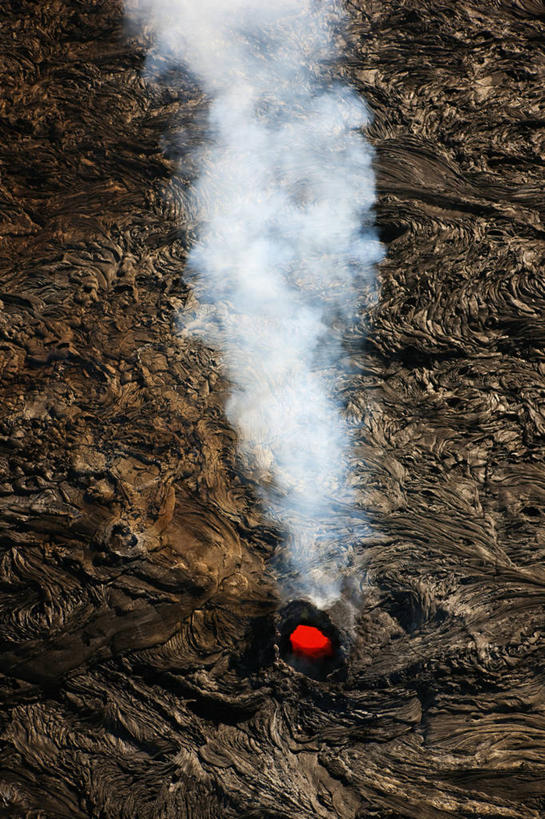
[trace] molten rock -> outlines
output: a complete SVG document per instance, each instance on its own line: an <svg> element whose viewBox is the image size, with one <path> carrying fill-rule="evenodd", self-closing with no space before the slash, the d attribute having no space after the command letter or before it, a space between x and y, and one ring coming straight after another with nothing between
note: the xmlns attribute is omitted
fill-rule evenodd
<svg viewBox="0 0 545 819"><path fill-rule="evenodd" d="M318 609L309 600L298 599L290 602L278 612L276 639L280 657L289 665L299 672L316 679L324 680L334 675L336 679L343 678L346 672L347 648L350 639L331 619L328 612Z"/></svg>
<svg viewBox="0 0 545 819"><path fill-rule="evenodd" d="M316 627L304 625L298 625L290 636L290 642L293 653L297 655L313 659L319 659L333 656L333 648L331 640Z"/></svg>

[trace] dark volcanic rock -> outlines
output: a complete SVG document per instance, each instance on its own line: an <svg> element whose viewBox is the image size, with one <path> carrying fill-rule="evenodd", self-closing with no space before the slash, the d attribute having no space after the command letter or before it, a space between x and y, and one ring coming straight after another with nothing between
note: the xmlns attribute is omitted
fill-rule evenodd
<svg viewBox="0 0 545 819"><path fill-rule="evenodd" d="M262 515L252 483L237 461L235 436L222 415L227 386L216 352L175 330L180 308L192 306L182 270L193 232L185 195L196 171L186 151L201 139L206 99L187 77L171 74L158 83L142 79L146 37L124 31L121 5L113 0L3 0L0 39L2 72L0 358L0 547L3 727L0 797L3 815L37 817L277 817L539 817L545 815L544 559L545 439L545 227L543 169L545 162L545 6L541 0L353 2L350 54L341 69L366 97L376 116L369 135L377 150L378 222L389 251L380 269L380 301L347 341L354 373L344 385L347 410L358 429L354 463L361 513L369 516L376 534L354 548L366 561L346 679L319 681L299 674L280 659L274 645L277 592L268 563L281 538ZM181 178L170 182L180 161Z"/></svg>

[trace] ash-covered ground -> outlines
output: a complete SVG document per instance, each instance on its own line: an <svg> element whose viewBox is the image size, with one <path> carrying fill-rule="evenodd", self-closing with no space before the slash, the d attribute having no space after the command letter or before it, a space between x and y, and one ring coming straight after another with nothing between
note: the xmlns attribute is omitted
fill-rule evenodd
<svg viewBox="0 0 545 819"><path fill-rule="evenodd" d="M351 371L341 386L346 413L357 435L352 456L359 509L370 533L353 544L357 606L354 636L343 679L316 680L296 671L275 652L275 616L281 604L272 567L283 547L283 534L264 515L253 476L244 469L223 410L229 389L218 351L178 332L178 318L193 305L183 268L195 234L187 194L198 172L191 151L203 138L207 99L194 81L177 71L156 80L143 79L146 35L125 29L118 0L4 0L0 14L1 101L0 532L2 737L0 791L1 814L10 817L186 817L190 819L363 819L367 817L540 817L545 815L545 694L544 690L545 308L545 6L541 0L350 2L351 27L340 72L360 90L375 114L368 136L375 148L379 196L375 215L388 252L378 271L378 297L345 341Z"/></svg>

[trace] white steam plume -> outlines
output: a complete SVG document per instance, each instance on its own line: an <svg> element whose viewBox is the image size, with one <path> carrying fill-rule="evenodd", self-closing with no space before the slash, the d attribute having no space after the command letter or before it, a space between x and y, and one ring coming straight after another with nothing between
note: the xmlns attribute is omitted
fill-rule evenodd
<svg viewBox="0 0 545 819"><path fill-rule="evenodd" d="M361 133L369 118L365 105L352 89L332 77L328 66L335 58L334 29L342 18L336 2L321 0L142 0L154 27L160 56L187 66L210 97L208 145L201 158L201 175L192 192L199 222L198 240L190 252L189 269L195 273L195 292L201 306L194 326L203 328L207 339L221 348L233 391L227 406L227 416L238 432L241 449L259 475L262 496L269 511L290 533L292 569L298 574L299 591L324 606L338 594L342 555L333 578L321 571L319 540L335 541L333 506L337 498L351 498L346 483L349 436L333 387L339 370L341 330L358 307L358 292L383 254L369 217L375 194L371 150Z"/></svg>

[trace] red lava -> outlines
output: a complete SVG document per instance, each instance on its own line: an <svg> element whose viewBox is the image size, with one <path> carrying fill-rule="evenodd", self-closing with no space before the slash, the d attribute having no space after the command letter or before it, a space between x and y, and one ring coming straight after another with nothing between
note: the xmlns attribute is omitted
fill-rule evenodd
<svg viewBox="0 0 545 819"><path fill-rule="evenodd" d="M313 659L320 659L324 657L329 657L333 655L333 647L330 639L317 628L312 626L298 625L290 636L290 641L293 653L302 656Z"/></svg>

